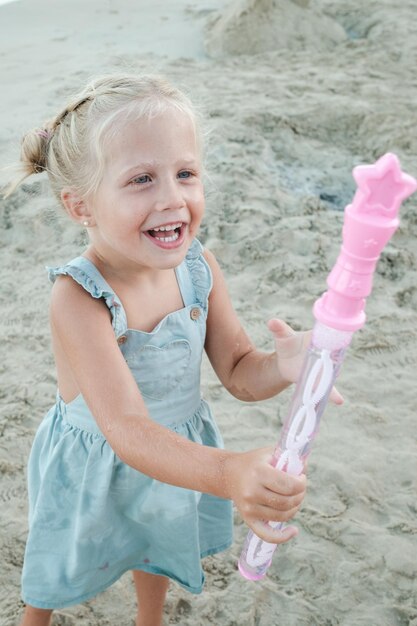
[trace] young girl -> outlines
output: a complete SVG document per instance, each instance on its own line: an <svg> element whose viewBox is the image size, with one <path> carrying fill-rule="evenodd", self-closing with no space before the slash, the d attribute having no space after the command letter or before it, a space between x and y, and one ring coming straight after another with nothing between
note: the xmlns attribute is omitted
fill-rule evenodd
<svg viewBox="0 0 417 626"><path fill-rule="evenodd" d="M224 550L232 543L232 500L248 526L266 541L281 543L297 534L293 526L278 534L260 520L286 521L295 514L305 494L305 477L292 477L269 466L272 449L259 449L243 453L224 451L220 432L200 391L200 366L203 347L223 385L240 400L255 401L271 397L296 380L308 341L308 333L295 333L283 322L274 319L268 324L276 340L276 353L260 353L247 337L230 302L222 273L213 255L195 239L204 211L202 172L202 139L195 111L186 96L157 76L110 75L94 80L51 121L24 136L21 157L23 172L9 193L29 174L47 171L53 190L71 219L86 228L90 243L83 253L60 267L47 267L52 284L50 323L58 382L57 398L37 430L28 465L29 529L22 578L22 593L26 608L21 626L43 626L50 624L52 609L84 602L112 584L127 570L132 570L138 597L137 626L160 626L169 578L195 594L201 592L204 580L200 558ZM333 400L342 401L333 389Z"/></svg>

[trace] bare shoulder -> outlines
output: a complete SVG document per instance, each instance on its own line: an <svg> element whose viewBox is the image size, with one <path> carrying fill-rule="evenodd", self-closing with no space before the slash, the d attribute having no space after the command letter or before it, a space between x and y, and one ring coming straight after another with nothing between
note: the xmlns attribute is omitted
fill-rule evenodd
<svg viewBox="0 0 417 626"><path fill-rule="evenodd" d="M215 256L207 247L204 247L203 251L203 255L206 260L209 264L213 263L217 263Z"/></svg>
<svg viewBox="0 0 417 626"><path fill-rule="evenodd" d="M135 412L146 416L147 411L134 378L129 368L118 343L111 322L110 312L102 298L94 298L81 286L68 276L60 276L53 285L50 306L50 320L52 333L56 336L65 359L70 368L78 388L103 432L107 430L118 416Z"/></svg>
<svg viewBox="0 0 417 626"><path fill-rule="evenodd" d="M212 274L213 283L209 298L211 309L211 313L213 314L218 310L222 316L225 310L227 310L231 313L233 308L230 299L225 278L222 270L213 252L207 248L204 248L203 255L209 266Z"/></svg>
<svg viewBox="0 0 417 626"><path fill-rule="evenodd" d="M215 256L211 250L205 247L204 246L203 255L204 257L206 261L207 261L211 268L214 267L219 267L219 265Z"/></svg>
<svg viewBox="0 0 417 626"><path fill-rule="evenodd" d="M95 298L80 285L70 276L59 276L53 285L50 302L49 315L52 335L56 337L72 370L73 375L77 378L77 373L83 370L86 362L92 357L98 359L106 355L106 362L110 362L119 356L120 352L112 325L110 312L102 298Z"/></svg>
<svg viewBox="0 0 417 626"><path fill-rule="evenodd" d="M102 299L94 298L79 284L70 276L65 275L59 275L52 286L49 309L50 321L54 328L58 329L64 324L73 322L78 325L79 321L88 323L90 319L100 324L111 323L111 317L108 309Z"/></svg>
<svg viewBox="0 0 417 626"><path fill-rule="evenodd" d="M203 253L204 258L207 262L211 270L213 277L213 289L217 289L219 282L223 283L225 286L225 281L223 275L220 265L212 251L205 247Z"/></svg>

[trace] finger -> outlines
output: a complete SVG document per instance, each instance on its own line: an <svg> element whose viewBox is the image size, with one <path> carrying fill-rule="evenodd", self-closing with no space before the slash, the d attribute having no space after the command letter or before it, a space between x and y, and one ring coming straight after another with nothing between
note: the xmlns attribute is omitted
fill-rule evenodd
<svg viewBox="0 0 417 626"><path fill-rule="evenodd" d="M284 512L292 510L298 508L302 502L305 496L305 492L302 492L296 495L292 496L283 496L279 495L267 489L262 494L258 501L258 504L264 507L268 507L269 510Z"/></svg>
<svg viewBox="0 0 417 626"><path fill-rule="evenodd" d="M283 320L277 319L272 319L267 323L269 330L273 333L276 344L277 342L276 348L280 358L291 358L300 353L303 349L307 347L311 339L311 331L296 332L287 324Z"/></svg>
<svg viewBox="0 0 417 626"><path fill-rule="evenodd" d="M268 321L267 325L270 331L279 339L286 338L292 336L296 334L294 330L284 321L276 318L274 318Z"/></svg>
<svg viewBox="0 0 417 626"><path fill-rule="evenodd" d="M286 510L279 510L267 506L259 505L252 509L250 518L257 520L266 520L272 522L287 522L293 518L298 513L301 502L298 505L290 509Z"/></svg>
<svg viewBox="0 0 417 626"><path fill-rule="evenodd" d="M329 395L329 400L333 402L334 404L339 405L343 404L344 403L344 399L343 397L337 389L336 387L332 387L332 389Z"/></svg>
<svg viewBox="0 0 417 626"><path fill-rule="evenodd" d="M261 521L255 521L250 527L257 536L264 541L278 545L286 542L298 535L299 531L295 526L285 526L281 528L273 528Z"/></svg>
<svg viewBox="0 0 417 626"><path fill-rule="evenodd" d="M266 469L264 484L263 482L264 487L277 494L284 496L293 496L305 492L307 480L305 474L300 474L298 477L269 466Z"/></svg>
<svg viewBox="0 0 417 626"><path fill-rule="evenodd" d="M305 495L303 493L293 498L283 497L282 499L276 498L272 495L267 493L267 495L260 494L256 501L249 502L244 502L237 505L239 511L245 521L249 524L254 521L261 520L280 522L285 522L293 518L299 510Z"/></svg>

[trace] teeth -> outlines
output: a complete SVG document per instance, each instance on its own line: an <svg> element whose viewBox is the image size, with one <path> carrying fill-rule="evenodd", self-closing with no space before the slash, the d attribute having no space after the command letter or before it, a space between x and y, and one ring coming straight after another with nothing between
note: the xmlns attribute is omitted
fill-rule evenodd
<svg viewBox="0 0 417 626"><path fill-rule="evenodd" d="M175 224L151 229L156 232L159 231L169 231L174 230L181 227L181 223L179 223Z"/></svg>
<svg viewBox="0 0 417 626"><path fill-rule="evenodd" d="M171 242L175 241L179 238L179 234L178 233L174 233L172 236L166 237L154 237L157 238L159 241L164 242Z"/></svg>

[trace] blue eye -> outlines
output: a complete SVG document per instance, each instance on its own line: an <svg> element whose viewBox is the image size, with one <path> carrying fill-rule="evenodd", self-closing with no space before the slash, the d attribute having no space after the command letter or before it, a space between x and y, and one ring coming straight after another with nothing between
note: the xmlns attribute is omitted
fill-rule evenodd
<svg viewBox="0 0 417 626"><path fill-rule="evenodd" d="M142 184L152 181L149 175L147 174L146 174L139 176L131 181L133 182L131 183Z"/></svg>
<svg viewBox="0 0 417 626"><path fill-rule="evenodd" d="M179 172L178 177L184 179L190 178L193 175L191 171L186 170L184 171Z"/></svg>

